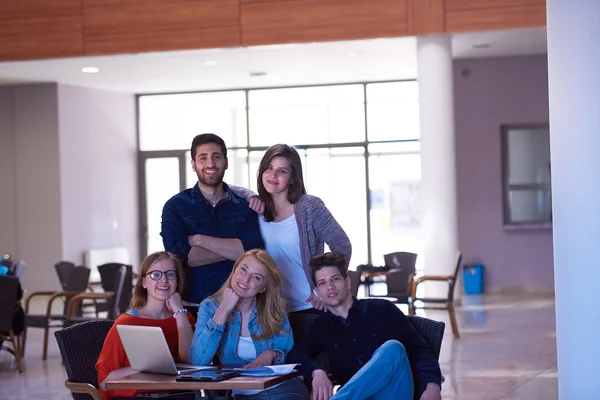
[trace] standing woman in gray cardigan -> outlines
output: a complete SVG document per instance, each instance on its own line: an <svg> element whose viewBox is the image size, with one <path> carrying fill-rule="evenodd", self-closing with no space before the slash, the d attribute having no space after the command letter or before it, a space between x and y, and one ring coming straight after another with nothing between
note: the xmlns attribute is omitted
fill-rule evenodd
<svg viewBox="0 0 600 400"><path fill-rule="evenodd" d="M325 304L315 291L315 284L312 279L309 265L311 258L324 253L325 242L331 250L343 254L348 264L351 256L351 244L347 235L329 211L321 199L307 194L304 186L301 159L296 149L285 144L275 144L267 150L260 163L257 179L258 192L265 205L264 215L258 218L267 251L275 260L280 270L282 278L282 290L285 298L290 321L296 343L306 333L310 320L322 313Z"/></svg>

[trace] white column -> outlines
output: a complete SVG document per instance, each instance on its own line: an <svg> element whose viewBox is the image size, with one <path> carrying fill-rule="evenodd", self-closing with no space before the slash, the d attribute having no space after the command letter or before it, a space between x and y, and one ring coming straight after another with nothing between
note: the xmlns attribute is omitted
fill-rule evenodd
<svg viewBox="0 0 600 400"><path fill-rule="evenodd" d="M455 256L458 248L456 190L453 79L453 65L450 36L445 35L437 35L417 38L418 74L420 114L421 156L421 195L423 207L424 266L426 274L445 275L453 274L455 266ZM448 287L431 284L426 288L428 296L446 296Z"/></svg>
<svg viewBox="0 0 600 400"><path fill-rule="evenodd" d="M600 311L598 295L600 291L600 65L600 2L596 0L547 0L547 13L551 159L552 169L553 223L559 393L559 399L600 399L598 357L600 353L598 334L600 330Z"/></svg>

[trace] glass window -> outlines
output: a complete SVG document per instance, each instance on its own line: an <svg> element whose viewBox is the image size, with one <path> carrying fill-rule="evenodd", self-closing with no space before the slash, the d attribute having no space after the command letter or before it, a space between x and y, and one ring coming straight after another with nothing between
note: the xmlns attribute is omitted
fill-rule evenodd
<svg viewBox="0 0 600 400"><path fill-rule="evenodd" d="M418 86L417 81L407 81L405 82L377 83L367 85L368 140L377 141L416 139L420 138L419 121L419 109Z"/></svg>
<svg viewBox="0 0 600 400"><path fill-rule="evenodd" d="M162 210L166 201L176 194L180 191L179 184L179 157L170 157L168 158L150 158L145 161L146 209L146 215L147 227L146 238L147 254L157 251L164 250L162 239L160 235Z"/></svg>
<svg viewBox="0 0 600 400"><path fill-rule="evenodd" d="M366 203L366 189L364 184L366 177L364 147L346 147L344 148L318 149L309 149L306 153L305 183L309 194L314 195L322 199L329 210L347 234L352 244L352 258L349 265L354 269L358 265L368 262Z"/></svg>
<svg viewBox="0 0 600 400"><path fill-rule="evenodd" d="M250 142L251 146L269 146L276 143L297 144L321 144L328 143L361 142L365 141L364 104L364 90L362 85L345 85L341 86L326 86L316 87L255 90L249 92L249 110Z"/></svg>
<svg viewBox="0 0 600 400"><path fill-rule="evenodd" d="M420 201L420 161L418 87L416 81L246 90L181 94L139 96L139 148L146 161L147 210L142 210L148 217L148 252L163 248L160 234L160 216L164 203L184 185L191 187L197 183L197 177L191 167L189 147L194 136L204 132L214 132L224 139L228 147L229 167L223 179L228 183L249 188L257 193L257 171L266 147L279 143L296 145L302 161L304 180L308 193L321 198L348 235L353 245L352 267L369 262L379 265L383 264L383 255L395 251L410 251L422 253ZM514 202L530 215L533 199L515 196ZM179 174L185 170L185 180L179 180ZM367 211L367 193L372 207ZM154 157L177 156L173 158L149 158Z"/></svg>
<svg viewBox="0 0 600 400"><path fill-rule="evenodd" d="M384 265L383 255L399 251L405 251L422 254L423 246L421 230L420 187L421 169L418 142L373 144L368 146L369 158L370 224L372 261L376 265Z"/></svg>
<svg viewBox="0 0 600 400"><path fill-rule="evenodd" d="M249 187L248 174L248 164L247 159L248 151L245 149L227 149L228 157L228 168L225 173L224 180L226 183L244 187ZM186 151L186 184L188 188L193 187L198 182L198 178L191 165L191 151Z"/></svg>
<svg viewBox="0 0 600 400"><path fill-rule="evenodd" d="M510 215L509 214L510 221L518 221L524 223L531 223L552 221L552 208L551 189L534 190L530 189L511 189L508 194L509 209Z"/></svg>
<svg viewBox="0 0 600 400"><path fill-rule="evenodd" d="M246 100L244 91L234 91L230 92L219 92L163 95L141 96L139 100L139 111L140 151L160 150L189 149L193 138L200 133L214 133L222 137L228 147L238 147L247 145Z"/></svg>

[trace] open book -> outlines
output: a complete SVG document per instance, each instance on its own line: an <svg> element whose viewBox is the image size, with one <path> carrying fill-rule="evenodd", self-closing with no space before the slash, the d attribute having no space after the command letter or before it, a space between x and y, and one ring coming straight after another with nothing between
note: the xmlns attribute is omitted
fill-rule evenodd
<svg viewBox="0 0 600 400"><path fill-rule="evenodd" d="M232 369L239 372L244 376L269 376L284 375L289 373L293 371L298 364L285 364L281 365L273 365L253 368L249 369L237 368Z"/></svg>

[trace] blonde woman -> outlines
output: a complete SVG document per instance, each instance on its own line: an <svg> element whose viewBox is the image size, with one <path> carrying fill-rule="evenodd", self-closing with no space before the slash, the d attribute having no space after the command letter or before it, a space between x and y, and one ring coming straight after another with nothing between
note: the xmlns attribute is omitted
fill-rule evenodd
<svg viewBox="0 0 600 400"><path fill-rule="evenodd" d="M182 305L181 295L184 285L184 275L181 263L176 256L168 252L160 251L148 255L142 263L130 305L130 310L117 318L106 338L96 366L101 393L104 400L113 397L134 397L138 392L134 390L118 390L104 391L104 382L121 378L136 373L131 368L117 330L116 325L128 325L157 326L162 329L172 355L176 362L189 362L189 353L193 333L194 319Z"/></svg>
<svg viewBox="0 0 600 400"><path fill-rule="evenodd" d="M242 366L249 368L283 363L285 357L293 345L293 336L286 312L286 304L281 289L281 277L275 261L266 251L255 249L246 252L239 257L230 276L220 290L202 302L198 312L196 330L193 338L191 350L191 362L195 365L209 365L217 355L219 364L231 366ZM309 399L307 388L299 378L295 378L272 388L261 391L234 391L234 399Z"/></svg>

